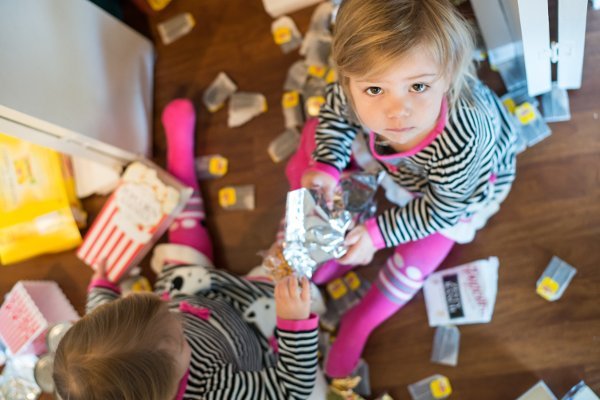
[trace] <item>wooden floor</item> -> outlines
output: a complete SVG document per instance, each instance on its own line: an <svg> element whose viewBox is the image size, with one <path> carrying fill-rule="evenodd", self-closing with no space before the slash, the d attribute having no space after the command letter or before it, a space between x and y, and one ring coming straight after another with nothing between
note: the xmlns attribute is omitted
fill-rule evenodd
<svg viewBox="0 0 600 400"><path fill-rule="evenodd" d="M396 399L408 399L407 385L436 373L446 375L451 381L456 399L515 399L542 378L559 398L582 378L596 393L600 392L600 12L589 10L588 15L583 88L570 93L572 120L551 125L553 136L518 156L517 178L511 193L499 212L471 244L456 246L443 264L444 268L495 255L500 261L498 296L492 323L462 327L458 367L438 366L429 362L434 330L428 326L422 293L372 335L364 353L371 370L371 382L374 394L388 392ZM181 12L191 12L198 23L192 34L166 47L157 42L154 117L155 158L163 166L165 146L159 111L172 99L183 96L194 100L198 114L196 153L201 154L219 153L230 160L228 176L201 184L207 206L209 227L214 237L217 265L239 274L245 273L261 261L256 253L270 245L283 212L287 188L283 164L273 164L266 152L269 142L284 130L280 102L283 83L289 66L300 57L296 52L284 56L271 38L270 27L272 20L264 10L260 0L175 0L166 10L149 18L152 35L157 38L155 24ZM57 281L79 311L83 311L86 286L91 273L71 252L44 256L19 264L0 268L0 294L7 293L16 281L24 279L48 279ZM227 109L211 115L201 103L202 92L220 71L224 71L237 83L239 90L264 93L270 110L240 128L227 129ZM554 254L577 268L577 274L562 298L553 304L535 294L536 281ZM225 185L254 184L256 188L256 210L226 212L217 205L217 192ZM306 32L313 8L291 14L301 31ZM384 251L370 267L359 269L362 275L372 280L386 255ZM95 198L84 201L92 217L97 213L104 199ZM501 94L498 77L487 73L486 80Z"/></svg>

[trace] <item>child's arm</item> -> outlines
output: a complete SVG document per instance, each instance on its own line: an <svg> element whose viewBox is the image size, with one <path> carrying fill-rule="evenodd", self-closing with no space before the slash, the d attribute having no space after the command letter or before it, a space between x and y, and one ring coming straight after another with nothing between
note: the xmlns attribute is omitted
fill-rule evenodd
<svg viewBox="0 0 600 400"><path fill-rule="evenodd" d="M305 399L309 397L313 389L317 370L317 358L318 338L317 333L318 317L309 315L310 301L309 282L305 279L302 283L302 288L299 292L297 277L288 277L277 284L275 291L276 307L278 319L277 324L278 347L279 351L277 365L257 371L238 371L236 367L231 364L224 364L211 371L211 376L206 383L207 390L206 399L296 399Z"/></svg>
<svg viewBox="0 0 600 400"><path fill-rule="evenodd" d="M313 154L314 163L306 172L302 180L302 185L309 188L318 187L324 188L326 194L333 191L341 172L348 164L350 160L352 143L360 127L349 120L348 115L349 105L339 84L332 84L327 87L326 101L321 108L319 115L319 121L315 133L315 150Z"/></svg>
<svg viewBox="0 0 600 400"><path fill-rule="evenodd" d="M86 307L86 314L88 313L98 306L109 302L119 298L121 294L120 289L116 284L107 279L105 271L105 261L103 260L99 262L88 286L88 293Z"/></svg>
<svg viewBox="0 0 600 400"><path fill-rule="evenodd" d="M427 186L423 189L422 196L416 197L411 200L403 207L393 207L385 211L370 222L378 228L371 231L371 237L376 238L378 234L386 247L392 247L402 243L417 240L439 231L456 225L466 213L470 205L484 202L486 198L493 196L493 186L488 181L488 177L491 173L488 166L482 165L480 155L474 154L477 149L466 149L454 158L448 158L439 162L440 166L437 171L430 171ZM457 159L469 160L460 168L451 168Z"/></svg>

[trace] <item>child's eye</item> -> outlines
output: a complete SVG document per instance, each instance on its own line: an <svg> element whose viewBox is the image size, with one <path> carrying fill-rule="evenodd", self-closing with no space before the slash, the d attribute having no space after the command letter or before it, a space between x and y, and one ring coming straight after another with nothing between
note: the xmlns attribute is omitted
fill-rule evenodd
<svg viewBox="0 0 600 400"><path fill-rule="evenodd" d="M382 93L382 89L379 87L368 87L365 92L369 95L372 96L376 96Z"/></svg>
<svg viewBox="0 0 600 400"><path fill-rule="evenodd" d="M413 84L411 88L412 90L413 91L419 93L426 91L429 87L429 86L423 83L415 83L417 84Z"/></svg>

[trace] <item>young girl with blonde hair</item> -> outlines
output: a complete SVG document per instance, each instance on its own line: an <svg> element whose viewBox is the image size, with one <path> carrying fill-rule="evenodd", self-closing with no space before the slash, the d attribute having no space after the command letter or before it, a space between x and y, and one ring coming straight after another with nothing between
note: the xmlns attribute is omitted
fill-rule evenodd
<svg viewBox="0 0 600 400"><path fill-rule="evenodd" d="M363 300L342 318L338 335L326 359L325 372L332 377L348 376L356 366L370 333L409 301L422 287L424 279L440 265L455 243L468 243L506 197L515 177L515 133L508 116L497 96L487 87L475 78L472 72L473 38L468 24L447 0L345 0L341 5L334 28L333 55L340 82L329 86L325 102L317 120L309 121L304 129L300 149L289 163L286 171L292 187L319 187L330 197L342 171L354 160L365 169L383 169L387 174L386 196L396 205L351 230L346 238L347 254L335 263L326 263L312 278L317 283L323 283L342 274L357 264L368 264L378 249L394 247L394 252L381 270L375 283Z"/></svg>
<svg viewBox="0 0 600 400"><path fill-rule="evenodd" d="M102 263L90 283L87 306L88 314L75 324L60 342L55 356L54 377L57 391L63 400L269 399L307 399L313 390L317 367L317 317L309 315L310 299L308 282L305 278L300 285L294 276L282 279L275 285L271 282L255 281L235 276L213 267L210 239L204 225L204 213L194 167L194 136L195 112L190 101L178 99L170 103L162 114L167 138L167 167L171 173L195 190L185 209L171 226L169 233L169 244L160 245L155 250L152 264L158 275L155 294L133 294L121 299L118 287L104 277Z"/></svg>

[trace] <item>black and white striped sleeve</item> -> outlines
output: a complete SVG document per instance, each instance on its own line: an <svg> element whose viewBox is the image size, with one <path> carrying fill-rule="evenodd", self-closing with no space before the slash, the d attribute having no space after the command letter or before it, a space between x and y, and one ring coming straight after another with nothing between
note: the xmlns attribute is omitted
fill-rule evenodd
<svg viewBox="0 0 600 400"><path fill-rule="evenodd" d="M341 171L347 166L350 160L352 143L360 127L348 120L348 103L340 85L334 82L327 87L326 97L326 101L321 108L319 115L319 123L317 127L315 135L316 147L313 156L316 162L330 165Z"/></svg>
<svg viewBox="0 0 600 400"><path fill-rule="evenodd" d="M214 370L207 386L209 387L203 398L211 400L237 399L241 400L262 399L276 400L291 399L299 400L308 398L312 392L316 380L318 339L317 332L317 318L312 316L309 320L301 321L288 321L303 324L303 328L297 329L290 327L278 327L278 340L279 354L276 366L264 368L259 371L240 371L231 364L222 365L218 370Z"/></svg>
<svg viewBox="0 0 600 400"><path fill-rule="evenodd" d="M426 186L423 190L422 195L411 200L403 207L395 207L388 210L377 218L377 223L387 248L403 243L419 239L454 225L464 216L470 204L488 195L489 179L494 167L495 142L494 129L487 118L481 118L477 111L462 109L457 112L446 126L446 134L437 141L435 146L430 146L426 149L430 162Z"/></svg>
<svg viewBox="0 0 600 400"><path fill-rule="evenodd" d="M97 307L101 305L120 298L121 293L119 287L113 283L105 279L96 279L91 281L88 287L88 292L86 306L86 314L90 312Z"/></svg>

